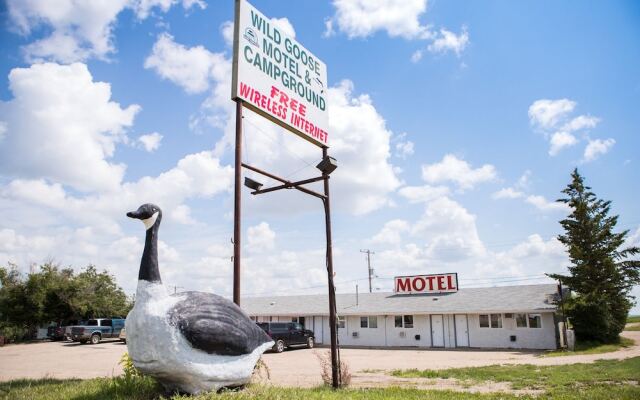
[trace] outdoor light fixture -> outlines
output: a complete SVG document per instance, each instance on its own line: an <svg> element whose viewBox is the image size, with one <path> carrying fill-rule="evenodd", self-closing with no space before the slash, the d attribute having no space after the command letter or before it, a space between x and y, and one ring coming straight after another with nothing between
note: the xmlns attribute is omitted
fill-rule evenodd
<svg viewBox="0 0 640 400"><path fill-rule="evenodd" d="M329 156L325 156L321 162L316 166L322 173L328 175L332 173L337 167L337 162L335 158Z"/></svg>
<svg viewBox="0 0 640 400"><path fill-rule="evenodd" d="M252 179L247 177L245 177L244 185L249 188L255 191L259 191L263 185L263 184Z"/></svg>

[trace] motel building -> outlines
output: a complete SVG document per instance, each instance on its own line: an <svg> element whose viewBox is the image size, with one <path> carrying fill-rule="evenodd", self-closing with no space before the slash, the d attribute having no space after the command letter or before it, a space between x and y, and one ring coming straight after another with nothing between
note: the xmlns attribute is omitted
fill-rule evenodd
<svg viewBox="0 0 640 400"><path fill-rule="evenodd" d="M557 349L559 339L558 320L556 316L557 286L553 284L528 285L458 289L457 274L450 274L395 277L395 292L380 293L336 294L338 322L338 339L341 346L362 347L468 348ZM299 322L306 328L314 331L316 344L330 345L328 299L326 294L309 295L243 298L242 307L256 322Z"/></svg>

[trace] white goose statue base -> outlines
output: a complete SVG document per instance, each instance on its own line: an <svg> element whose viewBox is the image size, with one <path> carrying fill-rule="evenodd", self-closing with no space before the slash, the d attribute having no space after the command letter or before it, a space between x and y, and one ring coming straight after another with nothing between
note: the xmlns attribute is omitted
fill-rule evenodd
<svg viewBox="0 0 640 400"><path fill-rule="evenodd" d="M160 208L153 204L143 204L137 211L126 213L129 217L142 220L146 228L146 240L141 262L135 304L126 320L128 352L136 368L146 375L156 378L167 391L194 394L248 384L255 366L262 353L273 346L273 341L235 303L214 294L199 292L187 292L169 295L161 280L158 266L157 251L158 231L162 216Z"/></svg>

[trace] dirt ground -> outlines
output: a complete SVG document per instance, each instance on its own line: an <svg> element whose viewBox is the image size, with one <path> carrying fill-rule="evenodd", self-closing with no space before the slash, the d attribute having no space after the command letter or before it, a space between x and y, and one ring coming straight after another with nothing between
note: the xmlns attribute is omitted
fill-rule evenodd
<svg viewBox="0 0 640 400"><path fill-rule="evenodd" d="M439 369L500 364L520 364L553 365L592 362L599 359L621 359L640 356L640 331L625 331L623 335L636 341L636 345L611 353L557 357L540 357L543 353L538 351L490 350L427 350L405 349L401 350L381 349L341 349L341 359L347 363L353 376L352 387L372 387L393 385L451 389L457 387L454 380L414 380L391 377L384 372L396 369ZM0 347L0 381L24 378L82 378L107 377L121 374L122 370L118 363L121 357L126 351L126 346L117 341L105 342L95 345L84 345L68 342L44 342ZM280 354L268 353L262 356L272 376L268 384L296 387L311 387L321 384L320 367L316 354L328 352L326 348L288 350ZM505 389L494 385L483 385L475 387L465 387L464 390L479 391L501 391Z"/></svg>

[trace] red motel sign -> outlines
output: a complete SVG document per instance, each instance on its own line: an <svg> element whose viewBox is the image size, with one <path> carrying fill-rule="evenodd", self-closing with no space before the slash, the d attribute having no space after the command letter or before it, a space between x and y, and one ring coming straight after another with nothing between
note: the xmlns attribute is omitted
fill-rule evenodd
<svg viewBox="0 0 640 400"><path fill-rule="evenodd" d="M420 293L443 293L458 292L458 286L457 273L449 273L447 274L419 275L415 276L400 276L394 278L394 292L399 293L417 294Z"/></svg>

